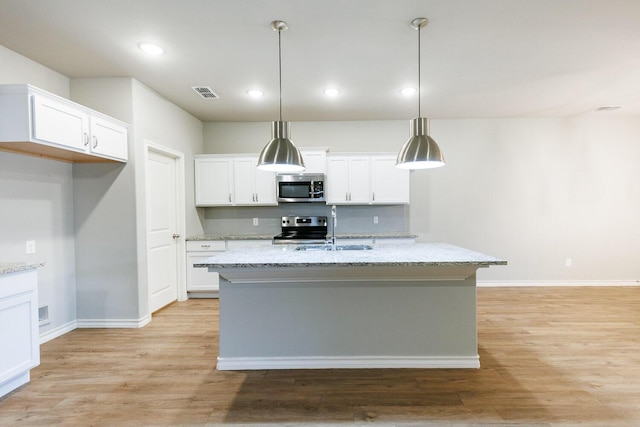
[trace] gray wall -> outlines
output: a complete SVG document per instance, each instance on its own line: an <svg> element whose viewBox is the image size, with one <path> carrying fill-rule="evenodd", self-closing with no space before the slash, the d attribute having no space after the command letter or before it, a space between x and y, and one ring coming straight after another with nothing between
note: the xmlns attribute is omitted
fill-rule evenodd
<svg viewBox="0 0 640 427"><path fill-rule="evenodd" d="M47 264L38 270L39 306L49 306L49 323L40 327L40 334L51 333L55 330L73 327L76 317L76 288L74 247L72 166L68 163L0 152L0 261L43 261ZM69 96L69 79L19 54L0 46L0 84L13 84L28 83L64 97ZM25 255L25 240L36 240L36 254Z"/></svg>
<svg viewBox="0 0 640 427"><path fill-rule="evenodd" d="M640 155L640 122L634 117L610 118L592 115L579 118L525 119L432 120L431 133L443 150L447 163L444 168L412 172L412 189L408 231L419 235L422 242L445 241L506 259L510 265L479 271L478 279L485 282L533 284L587 282L631 283L640 279L640 264L636 261L640 248L640 169L636 166ZM403 121L351 122L296 122L291 124L292 140L300 147L327 147L333 152L397 151L409 136L409 120ZM270 136L270 123L204 123L205 151L211 153L259 152ZM210 211L218 208L207 208L206 219L222 215ZM565 267L566 258L572 259L572 267ZM360 213L365 219L367 208L363 207Z"/></svg>
<svg viewBox="0 0 640 427"><path fill-rule="evenodd" d="M0 83L28 83L110 115L131 124L129 142L129 162L125 165L117 163L97 164L73 164L0 152L0 261L46 261L46 266L39 271L40 303L49 305L50 324L41 327L41 334L74 326L76 322L105 322L115 325L139 321L149 316L146 274L145 206L143 156L145 142L152 142L184 153L186 170L186 233L199 234L203 231L193 200L193 153L202 153L202 123L140 83L130 78L70 79L0 45ZM37 254L28 256L23 253L26 240L36 240Z"/></svg>
<svg viewBox="0 0 640 427"><path fill-rule="evenodd" d="M78 318L84 320L119 319L129 321L142 321L150 315L147 276L145 167L144 163L146 144L150 142L185 154L186 233L197 234L203 231L194 204L193 177L193 154L202 150L202 123L136 80L128 78L99 78L95 79L72 79L71 94L73 100L129 123L129 159L126 165L106 165L102 167L92 165L74 164L74 171L76 222L76 243L78 263Z"/></svg>

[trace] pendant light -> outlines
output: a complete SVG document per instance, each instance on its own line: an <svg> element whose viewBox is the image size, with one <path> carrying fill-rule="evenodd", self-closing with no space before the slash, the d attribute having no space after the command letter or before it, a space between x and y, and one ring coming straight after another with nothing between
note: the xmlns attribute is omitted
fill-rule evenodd
<svg viewBox="0 0 640 427"><path fill-rule="evenodd" d="M403 146L400 151L397 157L396 167L404 169L422 169L439 167L445 164L444 158L435 140L429 136L429 119L425 117L421 117L420 104L420 30L428 24L428 18L417 18L411 21L411 26L418 31L418 117L411 121L411 136Z"/></svg>
<svg viewBox="0 0 640 427"><path fill-rule="evenodd" d="M289 138L290 128L289 123L282 120L282 76L281 53L281 32L289 29L285 21L276 21L271 22L271 28L278 33L279 63L279 84L280 88L279 121L272 121L272 138L263 149L258 160L257 168L261 170L277 172L302 172L305 168L302 157L298 149Z"/></svg>

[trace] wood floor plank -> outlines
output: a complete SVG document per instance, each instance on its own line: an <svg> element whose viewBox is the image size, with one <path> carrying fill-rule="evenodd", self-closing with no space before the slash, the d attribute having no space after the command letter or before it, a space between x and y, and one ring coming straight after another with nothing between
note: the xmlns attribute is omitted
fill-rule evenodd
<svg viewBox="0 0 640 427"><path fill-rule="evenodd" d="M218 353L218 300L196 299L173 304L154 315L151 323L142 329L79 329L42 345L41 365L32 371L32 382L0 399L0 426L113 426L322 425L441 426L640 426L640 287L573 287L569 288L478 288L478 333L481 369L424 369L217 371L214 364Z"/></svg>

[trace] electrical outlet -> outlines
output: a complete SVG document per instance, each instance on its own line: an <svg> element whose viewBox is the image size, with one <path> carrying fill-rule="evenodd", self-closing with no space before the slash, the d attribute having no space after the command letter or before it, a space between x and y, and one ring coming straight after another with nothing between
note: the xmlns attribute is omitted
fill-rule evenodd
<svg viewBox="0 0 640 427"><path fill-rule="evenodd" d="M34 254L36 253L36 249L35 242L34 240L28 240L30 241L26 241L25 249L25 253L28 254Z"/></svg>
<svg viewBox="0 0 640 427"><path fill-rule="evenodd" d="M374 216L373 218L373 222L374 224L378 224L378 216Z"/></svg>
<svg viewBox="0 0 640 427"><path fill-rule="evenodd" d="M572 267L572 259L570 258L566 258L565 263L565 267Z"/></svg>
<svg viewBox="0 0 640 427"><path fill-rule="evenodd" d="M253 218L253 224L254 226L258 226L259 224L259 219L257 218Z"/></svg>

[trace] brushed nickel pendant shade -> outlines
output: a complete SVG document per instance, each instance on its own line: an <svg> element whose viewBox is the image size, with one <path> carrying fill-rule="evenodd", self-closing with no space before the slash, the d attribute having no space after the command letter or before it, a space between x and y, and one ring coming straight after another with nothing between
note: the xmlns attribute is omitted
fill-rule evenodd
<svg viewBox="0 0 640 427"><path fill-rule="evenodd" d="M428 24L428 18L416 18L411 22L411 26L418 31L418 117L411 121L411 136L403 146L397 156L396 167L404 169L421 169L441 167L445 164L444 158L435 140L429 136L429 119L425 117L421 117L420 104L420 33L421 29Z"/></svg>
<svg viewBox="0 0 640 427"><path fill-rule="evenodd" d="M288 122L282 120L282 77L281 54L281 32L289 28L285 21L272 21L271 28L278 33L279 63L279 85L280 89L279 120L272 122L272 138L263 149L259 156L257 168L261 170L277 172L302 172L305 168L301 154L297 148L289 138L290 130L290 126Z"/></svg>

